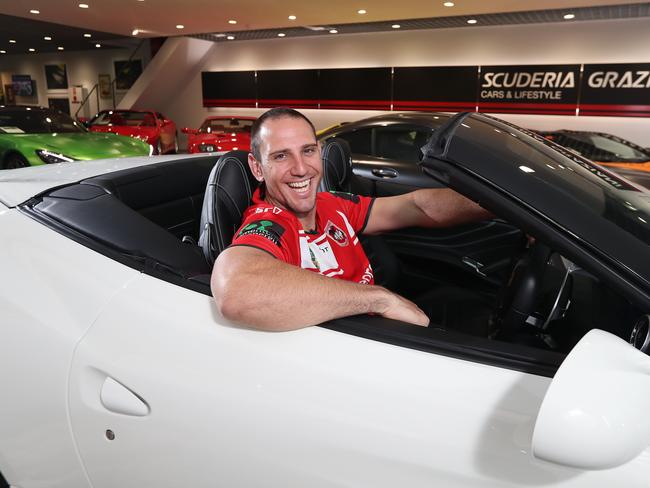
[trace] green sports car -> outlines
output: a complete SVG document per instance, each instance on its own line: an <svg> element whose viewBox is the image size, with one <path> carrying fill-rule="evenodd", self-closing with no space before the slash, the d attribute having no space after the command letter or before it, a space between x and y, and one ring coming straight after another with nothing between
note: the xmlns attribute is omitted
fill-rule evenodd
<svg viewBox="0 0 650 488"><path fill-rule="evenodd" d="M152 146L138 139L109 133L90 133L79 123L61 112L47 108L20 106L0 106L0 169L10 169L28 166L84 160L148 155L152 154Z"/></svg>

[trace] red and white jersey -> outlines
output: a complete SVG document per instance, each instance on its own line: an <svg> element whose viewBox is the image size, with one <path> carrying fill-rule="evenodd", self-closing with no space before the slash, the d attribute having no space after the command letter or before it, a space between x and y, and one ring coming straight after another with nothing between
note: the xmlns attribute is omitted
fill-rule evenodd
<svg viewBox="0 0 650 488"><path fill-rule="evenodd" d="M337 192L323 192L318 194L316 200L316 227L314 231L305 231L297 217L292 213L269 204L261 200L259 188L253 196L253 204L245 211L242 225L235 234L232 246L244 245L261 249L286 262L323 275L365 284L374 284L373 272L367 257L359 241L358 235L362 232L367 222L373 202L372 198Z"/></svg>

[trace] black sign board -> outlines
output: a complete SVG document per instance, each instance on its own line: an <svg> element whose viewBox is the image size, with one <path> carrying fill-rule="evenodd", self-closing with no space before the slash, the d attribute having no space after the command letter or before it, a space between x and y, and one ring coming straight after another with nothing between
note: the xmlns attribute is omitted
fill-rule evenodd
<svg viewBox="0 0 650 488"><path fill-rule="evenodd" d="M217 106L228 107L256 107L256 96L255 71L242 71L240 72L202 72L203 107Z"/></svg>
<svg viewBox="0 0 650 488"><path fill-rule="evenodd" d="M607 64L585 65L581 84L580 115L645 116L650 116L650 63L636 63L634 64Z"/></svg>
<svg viewBox="0 0 650 488"><path fill-rule="evenodd" d="M540 114L560 114L571 115L575 114L577 108L580 65L539 65L537 66L491 66L481 67L478 97L478 111L489 112Z"/></svg>
<svg viewBox="0 0 650 488"><path fill-rule="evenodd" d="M320 108L335 109L352 109L391 110L391 68L356 68L354 69L324 69L320 70L318 89L320 97Z"/></svg>
<svg viewBox="0 0 650 488"><path fill-rule="evenodd" d="M318 108L318 70L284 70L262 71L257 71L257 83L258 107L265 107L286 106L298 108Z"/></svg>
<svg viewBox="0 0 650 488"><path fill-rule="evenodd" d="M416 67L394 68L393 79L393 110L458 111L475 110L478 81L478 66L459 66L457 67Z"/></svg>

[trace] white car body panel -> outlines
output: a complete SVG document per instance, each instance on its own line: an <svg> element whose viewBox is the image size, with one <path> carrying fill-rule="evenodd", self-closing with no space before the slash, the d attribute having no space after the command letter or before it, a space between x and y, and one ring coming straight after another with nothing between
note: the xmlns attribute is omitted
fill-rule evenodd
<svg viewBox="0 0 650 488"><path fill-rule="evenodd" d="M647 486L644 476L650 452L620 468L597 472L586 472L536 460L531 453L531 442L536 416L551 379L389 345L317 327L286 333L261 332L230 326L217 314L211 298L141 274L116 295L78 347L70 377L71 426L94 488L150 486L311 486L431 487L434 482L446 487L515 486L610 487L618 482L627 487ZM129 416L108 411L99 400L104 378L111 377L141 397L151 408L149 416ZM104 434L108 428L116 435L110 442Z"/></svg>

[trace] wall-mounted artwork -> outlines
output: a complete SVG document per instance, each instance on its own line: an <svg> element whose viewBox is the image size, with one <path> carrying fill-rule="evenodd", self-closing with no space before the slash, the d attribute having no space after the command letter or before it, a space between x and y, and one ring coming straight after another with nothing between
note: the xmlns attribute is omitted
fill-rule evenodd
<svg viewBox="0 0 650 488"><path fill-rule="evenodd" d="M52 65L45 65L45 73L47 89L49 90L68 89L68 82L66 66L65 64L56 64Z"/></svg>
<svg viewBox="0 0 650 488"><path fill-rule="evenodd" d="M70 107L69 98L65 97L66 98L48 98L48 104L49 108L53 109L58 110L70 116Z"/></svg>
<svg viewBox="0 0 650 488"><path fill-rule="evenodd" d="M26 97L32 97L36 96L36 89L35 80L32 80L30 75L12 75L12 79L13 91L15 96Z"/></svg>
<svg viewBox="0 0 650 488"><path fill-rule="evenodd" d="M98 84L99 94L102 99L111 98L112 94L111 85L111 78L109 74L98 74Z"/></svg>
<svg viewBox="0 0 650 488"><path fill-rule="evenodd" d="M133 60L129 61L114 61L115 76L116 82L116 90L128 90L142 73L142 64L141 60Z"/></svg>

